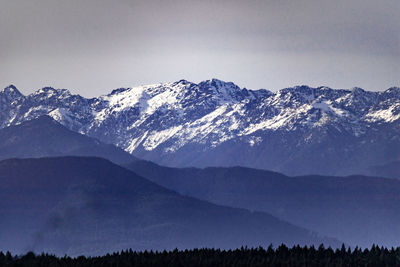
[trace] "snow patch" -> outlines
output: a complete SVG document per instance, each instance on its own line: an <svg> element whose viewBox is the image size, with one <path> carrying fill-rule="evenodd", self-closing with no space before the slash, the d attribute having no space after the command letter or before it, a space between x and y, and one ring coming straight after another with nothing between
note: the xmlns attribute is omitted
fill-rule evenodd
<svg viewBox="0 0 400 267"><path fill-rule="evenodd" d="M388 123L393 122L400 119L400 102L396 104L391 106L387 109L382 109L370 112L365 116L367 121L370 122L375 122L382 121Z"/></svg>

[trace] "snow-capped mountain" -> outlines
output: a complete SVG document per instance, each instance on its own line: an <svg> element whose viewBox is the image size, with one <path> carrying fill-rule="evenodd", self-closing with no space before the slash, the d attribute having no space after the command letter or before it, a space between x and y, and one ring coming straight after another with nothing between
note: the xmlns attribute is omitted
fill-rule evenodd
<svg viewBox="0 0 400 267"><path fill-rule="evenodd" d="M169 83L117 89L106 95L90 99L75 95L64 89L43 88L27 96L22 95L13 85L0 91L0 127L4 127L47 114L70 129L116 145L137 156L167 165L176 166L238 165L269 169L291 174L319 173L324 174L347 174L361 171L370 166L397 160L400 156L400 88L394 87L381 92L371 92L358 88L347 90L318 87L298 86L277 91L243 89L230 82L213 79L196 84L185 80Z"/></svg>

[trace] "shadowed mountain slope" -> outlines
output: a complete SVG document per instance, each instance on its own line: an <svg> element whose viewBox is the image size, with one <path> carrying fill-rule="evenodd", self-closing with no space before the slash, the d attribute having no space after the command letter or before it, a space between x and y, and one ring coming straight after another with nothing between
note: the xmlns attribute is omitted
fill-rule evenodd
<svg viewBox="0 0 400 267"><path fill-rule="evenodd" d="M8 127L0 130L0 159L15 158L32 158L69 155L80 156L94 156L106 158L116 163L126 163L135 159L135 157L121 149L109 144L105 144L96 139L74 132L68 129L48 116L41 116L39 118L24 122L18 125Z"/></svg>
<svg viewBox="0 0 400 267"><path fill-rule="evenodd" d="M372 166L367 169L364 173L368 175L393 178L398 179L400 178L400 160L396 160L398 161L393 161L385 164Z"/></svg>
<svg viewBox="0 0 400 267"><path fill-rule="evenodd" d="M297 177L290 177L274 172L240 167L199 169L195 168L172 168L160 166L151 162L143 161L135 161L125 167L163 186L183 194L223 205L267 212L292 223L311 229L328 236L333 236L351 245L371 246L373 243L388 246L399 246L400 226L400 180L361 176L333 177L312 175Z"/></svg>
<svg viewBox="0 0 400 267"><path fill-rule="evenodd" d="M304 229L278 219L268 214L260 212L252 212L242 209L225 207L181 195L153 183L130 171L101 158L70 157L58 158L22 159L5 160L0 162L0 250L9 250L15 253L31 250L38 252L44 251L52 253L73 255L82 254L101 254L128 248L137 250L150 249L163 249L205 247L231 248L243 246L254 246L285 243L289 245L298 244L318 244L323 242L337 247L338 242L330 239L322 239Z"/></svg>

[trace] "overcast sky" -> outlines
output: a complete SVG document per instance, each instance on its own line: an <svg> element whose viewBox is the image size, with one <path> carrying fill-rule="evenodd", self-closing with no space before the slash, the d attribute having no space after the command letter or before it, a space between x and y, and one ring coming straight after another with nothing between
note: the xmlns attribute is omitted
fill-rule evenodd
<svg viewBox="0 0 400 267"><path fill-rule="evenodd" d="M349 88L357 86L369 90L383 90L395 85L400 87L400 0L292 0L213 0L161 0L157 1L115 0L0 0L0 88L14 83L25 94L45 86L68 89L86 96L95 96L107 93L115 88L186 79L195 82L215 78L234 82L240 86L252 89L264 88L274 90L294 85L307 84L313 86L325 85L335 88Z"/></svg>

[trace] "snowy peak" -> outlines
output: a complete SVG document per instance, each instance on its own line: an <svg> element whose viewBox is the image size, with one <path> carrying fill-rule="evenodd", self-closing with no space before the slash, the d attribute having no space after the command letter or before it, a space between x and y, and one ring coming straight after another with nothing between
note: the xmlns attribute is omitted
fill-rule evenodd
<svg viewBox="0 0 400 267"><path fill-rule="evenodd" d="M45 98L63 98L71 96L71 93L66 89L56 89L52 87L45 87L38 90L31 95L30 96Z"/></svg>
<svg viewBox="0 0 400 267"><path fill-rule="evenodd" d="M172 83L172 86L176 86L179 85L184 86L191 85L195 84L191 82L184 79L182 79L176 82Z"/></svg>
<svg viewBox="0 0 400 267"><path fill-rule="evenodd" d="M246 90L244 90L239 87L235 84L231 82L226 82L216 79L210 79L212 80L207 80L202 82L198 85L201 91L208 92L215 98L218 99L222 102L220 103L232 102L236 102L245 99L248 94L246 94Z"/></svg>
<svg viewBox="0 0 400 267"><path fill-rule="evenodd" d="M231 82L226 82L216 79L212 79L201 82L198 84L183 80L171 83L164 83L140 86L131 88L120 88L114 90L109 94L99 98L107 102L112 106L117 105L121 111L130 107L139 106L162 106L166 105L170 107L186 107L189 105L201 105L205 107L226 104L233 104L248 99L253 99L270 96L272 93L264 89L255 91L243 89Z"/></svg>
<svg viewBox="0 0 400 267"><path fill-rule="evenodd" d="M400 87L392 87L388 89L383 92L382 95L387 98L400 98Z"/></svg>
<svg viewBox="0 0 400 267"><path fill-rule="evenodd" d="M0 97L3 97L8 99L9 100L23 97L23 95L14 85L10 85L5 88L1 90L0 91Z"/></svg>
<svg viewBox="0 0 400 267"><path fill-rule="evenodd" d="M321 98L332 100L336 99L349 93L351 91L338 89L334 89L324 86L314 88L306 85L298 86L283 89L279 90L276 94L284 97L288 95L294 99L301 100L308 102L312 102L316 99Z"/></svg>
<svg viewBox="0 0 400 267"><path fill-rule="evenodd" d="M365 93L366 91L363 89L359 87L353 87L351 90L352 94L356 95L360 95Z"/></svg>
<svg viewBox="0 0 400 267"><path fill-rule="evenodd" d="M219 105L239 102L250 96L249 91L245 89L240 88L231 82L225 82L216 79L212 79L196 84L185 80L181 80L173 83L164 83L128 88L122 88L114 90L109 94L101 97L101 100L106 101L109 107L115 111L130 110L135 107L142 113L146 113L150 115L161 108L164 109L181 110L189 107L200 106L204 108L214 108Z"/></svg>
<svg viewBox="0 0 400 267"><path fill-rule="evenodd" d="M8 86L3 89L0 90L0 93L8 93L17 91L19 92L17 88L12 84Z"/></svg>
<svg viewBox="0 0 400 267"><path fill-rule="evenodd" d="M0 91L0 128L5 126L9 126L10 120L12 120L13 112L14 107L18 106L19 102L23 101L25 97L24 96L14 85L9 85L9 86L1 90Z"/></svg>
<svg viewBox="0 0 400 267"><path fill-rule="evenodd" d="M225 82L221 80L213 78L214 79L204 81L199 83L199 86L202 87L209 87L213 88L219 93L223 93L224 91L228 91L234 93L238 93L242 90L238 86L231 82Z"/></svg>

